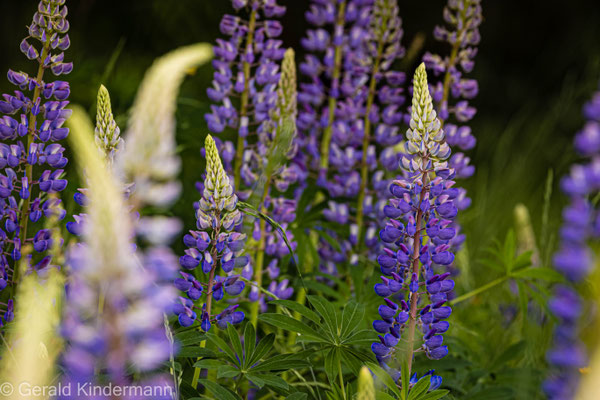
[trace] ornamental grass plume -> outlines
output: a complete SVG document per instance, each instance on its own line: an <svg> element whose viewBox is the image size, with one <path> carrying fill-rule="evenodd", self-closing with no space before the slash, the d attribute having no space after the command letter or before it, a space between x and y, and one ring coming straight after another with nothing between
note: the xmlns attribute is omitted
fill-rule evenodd
<svg viewBox="0 0 600 400"><path fill-rule="evenodd" d="M171 345L165 333L163 316L173 302L175 292L170 285L158 285L155 278L155 266L148 263L146 258L137 253L132 243L133 229L131 218L121 193L121 185L100 155L92 140L92 127L85 119L83 109L74 109L71 125L73 129L71 137L74 152L87 180L86 222L83 227L83 243L77 244L70 251L68 264L71 269L63 322L61 330L69 345L63 357L66 383L77 383L100 384L106 378L114 385L148 384L165 386L165 393L171 393L169 380L152 372L168 359L171 353Z"/></svg>
<svg viewBox="0 0 600 400"><path fill-rule="evenodd" d="M73 67L72 62L64 62L64 52L69 46L67 11L64 0L41 0L28 30L28 37L21 42L20 48L27 58L38 62L35 75L9 70L7 79L19 89L12 94L4 94L0 106L0 112L5 115L0 119L0 168L4 169L0 176L0 190L2 225L0 232L0 245L2 252L0 259L0 291L10 285L9 297L13 295L20 279L16 263L25 255L26 243L32 243L34 252L28 260L27 270L38 270L50 265L51 256L47 255L47 250L54 245L50 231L41 227L43 217L58 216L61 220L66 215L58 197L49 197L51 193L61 192L68 185L63 172L68 160L63 155L64 149L59 142L67 137L69 130L62 126L71 112L65 108L70 91L68 82L62 81L49 82L49 72L56 76L70 73ZM13 300L9 299L6 304L11 311L4 314L11 318ZM5 317L1 323L9 322L10 318Z"/></svg>
<svg viewBox="0 0 600 400"><path fill-rule="evenodd" d="M242 223L242 214L237 208L238 198L223 167L214 139L207 134L205 145L207 165L203 193L199 202L194 205L196 212L197 230L191 230L184 238L184 243L188 248L180 259L180 263L186 272L181 272L182 277L175 280L175 286L187 296L180 297L172 309L178 316L179 323L185 327L191 326L199 319L201 329L206 332L216 323L219 328L226 329L227 323L236 324L244 320L244 312L237 311L238 305L231 305L215 313L214 301L222 300L224 295L237 296L243 291L245 284L233 270L245 268L249 260L247 256L243 256L245 235L233 230ZM202 306L196 303L201 299Z"/></svg>
<svg viewBox="0 0 600 400"><path fill-rule="evenodd" d="M563 209L563 225L560 231L560 247L553 260L555 268L565 277L566 283L557 286L549 303L550 310L558 319L558 325L554 330L553 347L547 352L547 359L552 368L549 376L542 386L549 399L573 399L576 393L580 375L580 369L586 366L588 362L586 348L579 338L580 328L579 320L584 316L589 319L589 312L585 312L585 301L579 296L577 289L591 274L596 263L595 257L589 246L590 241L598 240L600 229L597 206L593 200L600 189L600 176L598 172L600 164L600 90L584 108L584 115L587 121L583 129L575 135L574 149L587 160L572 167L570 173L561 180L562 191L569 197L569 204Z"/></svg>
<svg viewBox="0 0 600 400"><path fill-rule="evenodd" d="M455 283L449 278L450 272L436 273L437 269L446 267L452 263L454 256L449 250L449 244L456 234L455 229L449 226L457 214L457 208L454 204L459 189L453 188L455 172L448 165L446 160L450 155L450 148L444 140L444 133L434 108L428 87L425 65L421 64L415 72L410 127L407 132L405 151L407 155L402 157L402 165L408 177L395 180L389 188L392 195L384 211L389 220L384 229L380 233L380 238L385 247L378 259L382 274L382 282L375 285L375 292L384 299L385 303L379 307L380 320L374 322L373 327L380 334L378 342L373 343L372 348L379 362L385 365L396 381L399 374L391 363L405 360L410 375L414 354L422 351L431 359L440 359L448 354L448 348L443 343L442 334L448 330L449 324L446 320L453 310L446 304L448 298L447 293L453 289ZM438 387L442 380L434 382L432 377L432 388Z"/></svg>
<svg viewBox="0 0 600 400"><path fill-rule="evenodd" d="M173 203L179 195L181 183L174 181L180 168L180 160L176 154L175 130L176 126L175 115L176 101L181 83L190 70L208 62L213 55L209 44L200 43L175 50L156 60L145 76L134 102L129 125L124 138L128 146L117 159L117 163L125 178L125 181L134 183L136 189L132 199L137 208L145 205L165 207Z"/></svg>

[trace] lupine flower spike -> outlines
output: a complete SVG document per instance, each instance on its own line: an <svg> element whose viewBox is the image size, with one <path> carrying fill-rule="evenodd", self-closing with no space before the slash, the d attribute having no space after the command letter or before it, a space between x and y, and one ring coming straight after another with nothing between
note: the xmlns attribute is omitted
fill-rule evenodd
<svg viewBox="0 0 600 400"><path fill-rule="evenodd" d="M413 84L412 110L405 151L402 162L408 178L396 179L389 188L392 195L384 211L389 220L386 226L380 233L380 238L385 247L378 259L382 274L382 282L375 285L375 292L384 299L385 303L379 307L380 320L374 322L373 327L380 334L379 341L372 344L372 349L380 363L384 364L406 360L411 371L414 353L422 352L432 359L440 359L448 354L448 348L444 346L442 334L449 329L447 319L453 310L447 305L447 293L455 287L447 272L439 273L435 269L445 267L452 263L454 256L449 250L449 243L455 235L455 230L449 226L458 213L454 203L458 190L452 187L455 173L446 163L450 152L434 108L428 87L425 65L421 64L416 71ZM399 375L392 364L389 371L396 380Z"/></svg>
<svg viewBox="0 0 600 400"><path fill-rule="evenodd" d="M4 170L0 175L0 202L2 221L0 232L0 246L2 250L0 257L0 290L11 284L11 294L19 281L17 262L23 256L22 250L28 242L33 244L34 253L28 263L35 269L44 268L50 264L50 256L44 254L54 245L50 230L41 228L40 218L56 214L59 219L64 218L65 212L58 197L48 197L49 193L61 192L67 185L63 170L68 160L63 156L64 148L58 143L67 137L69 130L62 125L72 112L65 108L70 91L69 84L63 81L50 82L48 72L56 76L70 73L73 67L72 63L64 61L64 52L69 46L67 11L64 0L41 0L29 28L28 37L21 42L20 49L27 58L38 63L35 75L9 70L7 79L19 89L10 94L4 94L0 106L0 112L4 115L0 120L0 167ZM8 305L3 323L8 322L12 315L12 299ZM30 223L37 227L35 231L30 233Z"/></svg>
<svg viewBox="0 0 600 400"><path fill-rule="evenodd" d="M137 254L133 245L133 224L121 192L121 183L106 166L91 138L93 130L81 109L75 109L72 118L72 141L75 153L87 179L88 189L86 206L87 218L83 228L83 243L74 245L70 252L68 263L71 269L69 288L61 331L68 342L68 348L63 357L66 383L93 384L102 382L104 373L113 384L126 385L133 383L132 373L144 375L144 380L135 384L170 386L169 380L152 372L168 359L172 349L164 329L164 313L168 311L175 298L175 291L171 285L160 285L155 276L156 266L145 263L146 259ZM74 397L81 397L73 392Z"/></svg>
<svg viewBox="0 0 600 400"><path fill-rule="evenodd" d="M231 296L238 296L246 285L233 270L245 267L248 262L248 256L243 256L245 235L234 231L235 227L242 223L242 214L237 208L237 196L224 169L214 139L208 134L205 144L207 165L203 193L199 202L195 204L197 224L197 230L192 230L184 238L184 242L188 248L180 259L180 263L186 272L181 272L182 277L175 280L175 287L185 293L187 297L180 297L173 309L178 316L179 323L183 326L191 326L199 317L201 330L208 331L215 323L222 329L226 328L227 323L236 324L244 320L243 311L237 311L238 305L231 305L216 313L212 302L221 300L225 293ZM195 303L201 298L203 299L200 307Z"/></svg>
<svg viewBox="0 0 600 400"><path fill-rule="evenodd" d="M552 373L544 383L543 387L549 399L565 400L574 399L576 394L580 375L579 369L584 367L588 364L586 347L579 339L579 320L584 314L584 302L577 293L576 286L586 280L591 274L596 263L588 244L590 240L598 240L600 236L599 211L593 201L600 190L600 90L584 108L584 114L587 120L585 126L575 137L574 145L577 152L589 161L574 165L569 174L561 182L562 191L569 197L570 202L563 212L563 225L560 231L561 244L558 251L554 256L554 264L556 269L565 276L567 283L557 286L549 303L550 310L558 318L559 324L555 329L553 347L547 354L547 358L552 367Z"/></svg>

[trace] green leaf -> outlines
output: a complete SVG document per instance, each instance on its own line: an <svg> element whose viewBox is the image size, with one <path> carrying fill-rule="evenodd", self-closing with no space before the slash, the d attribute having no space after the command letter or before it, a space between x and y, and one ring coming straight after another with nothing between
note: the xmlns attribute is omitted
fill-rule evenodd
<svg viewBox="0 0 600 400"><path fill-rule="evenodd" d="M309 288L315 291L321 292L326 295L334 298L340 301L344 300L340 293L331 287L323 283L314 281L315 280L311 280L305 282L307 288ZM330 276L324 275L328 277Z"/></svg>
<svg viewBox="0 0 600 400"><path fill-rule="evenodd" d="M175 340L183 347L195 345L200 343L207 338L205 334L195 329L190 330L178 333L175 336Z"/></svg>
<svg viewBox="0 0 600 400"><path fill-rule="evenodd" d="M207 379L199 379L199 382L204 386L212 393L216 396L217 399L222 400L242 400L241 397L222 386L215 382L213 382Z"/></svg>
<svg viewBox="0 0 600 400"><path fill-rule="evenodd" d="M505 240L503 250L503 260L507 269L507 271L509 274L512 270L514 265L513 264L516 248L516 243L514 231L511 229L507 234Z"/></svg>
<svg viewBox="0 0 600 400"><path fill-rule="evenodd" d="M352 345L350 344L357 345L363 345L372 343L376 340L376 336L373 329L364 329L353 333L345 339L343 340L343 344Z"/></svg>
<svg viewBox="0 0 600 400"><path fill-rule="evenodd" d="M177 353L176 357L189 358L197 358L199 357L216 358L217 354L213 351L209 349L197 346L187 346L189 347L184 347Z"/></svg>
<svg viewBox="0 0 600 400"><path fill-rule="evenodd" d="M351 301L347 303L343 310L342 317L342 324L340 336L342 338L344 338L358 329L363 319L364 315L364 306L360 304L355 301Z"/></svg>
<svg viewBox="0 0 600 400"><path fill-rule="evenodd" d="M434 391L427 393L419 398L418 400L437 400L445 396L449 393L449 391L444 389L439 389Z"/></svg>
<svg viewBox="0 0 600 400"><path fill-rule="evenodd" d="M232 378L236 377L241 374L240 370L237 368L230 365L223 365L217 368L217 378Z"/></svg>
<svg viewBox="0 0 600 400"><path fill-rule="evenodd" d="M233 345L233 347L239 359L240 360L236 359L236 364L240 365L243 357L243 350L242 345L239 334L238 333L232 324L228 323L227 326L227 332L230 340Z"/></svg>
<svg viewBox="0 0 600 400"><path fill-rule="evenodd" d="M550 282L559 282L563 281L563 276L557 271L551 268L543 267L538 267L533 266L526 268L515 271L510 276L526 279L538 279Z"/></svg>
<svg viewBox="0 0 600 400"><path fill-rule="evenodd" d="M248 366L254 365L257 362L261 360L261 358L265 356L272 348L275 339L275 335L271 333L266 336L262 339L259 342L247 365Z"/></svg>
<svg viewBox="0 0 600 400"><path fill-rule="evenodd" d="M340 356L336 348L332 346L326 353L324 359L324 368L327 376L331 384L331 385L335 385L335 379L337 375L337 364Z"/></svg>
<svg viewBox="0 0 600 400"><path fill-rule="evenodd" d="M307 307L295 301L287 300L274 300L269 303L285 307L292 310L305 317L313 322L317 324L321 324L321 318L314 312Z"/></svg>
<svg viewBox="0 0 600 400"><path fill-rule="evenodd" d="M309 326L304 323L286 315L273 313L260 314L259 319L264 322L282 329L299 333L306 336L310 340L318 342L325 342L322 336Z"/></svg>
<svg viewBox="0 0 600 400"><path fill-rule="evenodd" d="M408 398L408 400L415 400L420 398L420 396L427 392L431 383L430 376L424 376L426 377L419 379L415 385L414 385L410 391Z"/></svg>
<svg viewBox="0 0 600 400"><path fill-rule="evenodd" d="M308 396L306 393L298 392L294 393L293 393L285 398L285 400L307 400Z"/></svg>
<svg viewBox="0 0 600 400"><path fill-rule="evenodd" d="M213 333L207 333L207 338L211 343L224 352L232 363L238 364L238 361L234 352L225 341Z"/></svg>
<svg viewBox="0 0 600 400"><path fill-rule="evenodd" d="M380 366L373 362L367 362L366 365L379 379L383 383L395 394L399 397L401 397L401 393L398 387L390 375L384 370Z"/></svg>
<svg viewBox="0 0 600 400"><path fill-rule="evenodd" d="M410 374L408 366L408 360L404 359L402 363L401 371L402 393L402 399L407 399L408 395L409 389Z"/></svg>
<svg viewBox="0 0 600 400"><path fill-rule="evenodd" d="M397 400L392 396L390 395L385 392L381 391L377 391L376 394L376 400Z"/></svg>
<svg viewBox="0 0 600 400"><path fill-rule="evenodd" d="M256 341L256 334L254 326L251 322L247 322L245 326L244 333L244 350L243 365L245 369L251 365L249 362L253 355L255 349ZM240 359L242 358L240 354Z"/></svg>
<svg viewBox="0 0 600 400"><path fill-rule="evenodd" d="M322 315L324 319L333 340L334 339L339 337L338 330L337 313L334 306L328 301L321 297L309 295L307 297L310 303L311 303L318 313Z"/></svg>
<svg viewBox="0 0 600 400"><path fill-rule="evenodd" d="M518 255L515 259L513 263L514 263L514 269L517 270L531 265L531 258L533 254L533 250L528 250Z"/></svg>
<svg viewBox="0 0 600 400"><path fill-rule="evenodd" d="M260 387L265 385L286 390L289 390L289 385L281 378L273 374L257 374L250 372L246 376L247 378L256 384Z"/></svg>
<svg viewBox="0 0 600 400"><path fill-rule="evenodd" d="M252 367L251 371L258 372L262 372L284 370L304 368L310 366L308 362L299 358L302 356L302 353L298 354L281 354L268 359L264 361L256 366Z"/></svg>
<svg viewBox="0 0 600 400"><path fill-rule="evenodd" d="M222 361L213 359L203 359L198 361L192 365L196 368L207 369L216 369L225 364Z"/></svg>

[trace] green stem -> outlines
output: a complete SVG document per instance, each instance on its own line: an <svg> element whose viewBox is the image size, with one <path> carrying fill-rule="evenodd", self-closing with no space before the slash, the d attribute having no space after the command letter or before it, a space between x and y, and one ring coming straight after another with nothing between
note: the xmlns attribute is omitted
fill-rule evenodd
<svg viewBox="0 0 600 400"><path fill-rule="evenodd" d="M262 288L262 280L264 260L264 256L266 241L266 220L261 217L260 224L260 237L255 258L255 272L254 279L257 287ZM271 180L271 176L269 176L266 181L260 203L260 209L261 213L266 214L267 212L265 205L266 198L270 188ZM250 321L255 327L257 323L260 303L260 302L257 300L251 304L251 310Z"/></svg>
<svg viewBox="0 0 600 400"><path fill-rule="evenodd" d="M239 112L240 121L245 117L247 117L249 100L249 83L251 72L251 64L245 60L243 63L244 85L244 89L241 96L240 114ZM244 149L244 137L238 134L238 135L234 168L234 187L239 190L242 161ZM252 50L253 40L256 25L257 13L255 9L251 11L245 48L245 54L250 52Z"/></svg>
<svg viewBox="0 0 600 400"><path fill-rule="evenodd" d="M333 124L337 102L336 98L330 95L328 101L328 108L329 112L327 128L326 126L321 144L321 154L320 167L322 171L326 171L329 163L329 152L332 134ZM334 66L332 74L332 87L338 87L341 73L343 43L335 47L334 58ZM339 5L339 7L334 30L334 34L337 27L344 26L345 18L346 1L342 1Z"/></svg>
<svg viewBox="0 0 600 400"><path fill-rule="evenodd" d="M376 77L379 73L380 65L385 43L384 39L384 35L380 35L377 50L377 54L374 66L371 75L364 119L364 132L362 148L361 173L361 179L358 197L356 220L358 232L357 233L357 253L360 253L363 243L362 237L364 233L363 225L364 217L364 203L367 191L368 171L367 155L370 142L371 126L370 115L374 101L376 89L377 81ZM381 32L386 32L388 21L386 17L382 22Z"/></svg>
<svg viewBox="0 0 600 400"><path fill-rule="evenodd" d="M496 279L478 288L473 290L450 301L450 305L454 305L469 299L494 287L504 282L510 278L509 276L505 276Z"/></svg>
<svg viewBox="0 0 600 400"><path fill-rule="evenodd" d="M415 331L417 318L417 307L419 296L418 291L410 294L410 298L409 321L407 329L408 333L406 355L408 370L408 374L410 377L414 350ZM419 206L417 213L416 220L416 230L413 239L413 250L412 269L411 274L417 274L417 282L419 275L419 259L423 214ZM427 172L423 172L422 175L423 189L421 192L418 205L422 203L428 190L426 189L427 181ZM425 161L422 165L426 165Z"/></svg>
<svg viewBox="0 0 600 400"><path fill-rule="evenodd" d="M40 58L36 79L37 84L35 88L32 99L32 104L36 103L40 97L43 77L45 69L44 66L44 60L48 57L50 44L49 39L44 44ZM28 198L24 199L19 212L20 221L19 232L19 237L21 245L25 243L27 236L28 221L31 195ZM25 150L28 152L35 139L35 129L37 121L37 116L30 112L27 140L27 146ZM14 289L18 283L19 279L19 268L15 266L13 272L11 292L11 296L14 295ZM26 176L30 186L32 186L33 178L33 165L27 163L26 170ZM26 254L22 254L22 258L25 258Z"/></svg>

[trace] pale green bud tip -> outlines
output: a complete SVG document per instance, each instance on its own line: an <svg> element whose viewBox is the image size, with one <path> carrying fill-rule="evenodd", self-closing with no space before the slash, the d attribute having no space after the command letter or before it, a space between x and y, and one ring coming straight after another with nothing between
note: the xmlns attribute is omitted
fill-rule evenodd
<svg viewBox="0 0 600 400"><path fill-rule="evenodd" d="M375 389L371 373L367 367L363 366L360 371L358 379L358 395L357 400L376 400Z"/></svg>

